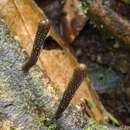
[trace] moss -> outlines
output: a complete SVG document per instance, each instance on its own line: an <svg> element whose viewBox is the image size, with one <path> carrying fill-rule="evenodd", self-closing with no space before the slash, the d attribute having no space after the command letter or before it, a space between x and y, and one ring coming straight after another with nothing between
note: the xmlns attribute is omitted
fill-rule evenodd
<svg viewBox="0 0 130 130"><path fill-rule="evenodd" d="M56 123L52 120L50 120L46 122L45 125L47 126L47 130L56 130Z"/></svg>
<svg viewBox="0 0 130 130"><path fill-rule="evenodd" d="M55 130L56 129L56 125L54 124L50 124L52 125L48 126L48 130Z"/></svg>
<svg viewBox="0 0 130 130"><path fill-rule="evenodd" d="M30 91L25 89L26 90L21 90L23 91L19 93L15 96L17 97L13 97L15 98L14 101L14 105L16 105L18 107L20 107L18 108L22 110L26 113L32 115L33 111L34 113L35 106L33 104L33 96Z"/></svg>
<svg viewBox="0 0 130 130"><path fill-rule="evenodd" d="M80 9L81 13L85 14L86 15L88 13L89 5L85 3L87 2L83 1L80 3Z"/></svg>
<svg viewBox="0 0 130 130"><path fill-rule="evenodd" d="M94 119L89 119L88 122L87 127L82 130L109 130L108 127L102 124L97 123Z"/></svg>
<svg viewBox="0 0 130 130"><path fill-rule="evenodd" d="M44 128L44 122L45 118L40 116L34 115L36 116L32 127L32 130L36 130L37 126L41 126L42 127L43 126Z"/></svg>
<svg viewBox="0 0 130 130"><path fill-rule="evenodd" d="M4 82L4 81L0 79L0 99L5 98L8 96L8 90L9 90L8 86L9 86L7 82Z"/></svg>
<svg viewBox="0 0 130 130"><path fill-rule="evenodd" d="M9 69L9 68L11 65L9 61L5 61L1 63L0 64L0 69L1 71L4 70L2 71ZM2 78L4 77L0 77L0 79ZM2 75L1 73L0 76Z"/></svg>

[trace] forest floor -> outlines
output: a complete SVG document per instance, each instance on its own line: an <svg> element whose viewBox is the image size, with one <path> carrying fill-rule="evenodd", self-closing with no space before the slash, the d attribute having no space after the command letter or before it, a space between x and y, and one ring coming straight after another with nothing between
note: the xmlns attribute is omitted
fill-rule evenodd
<svg viewBox="0 0 130 130"><path fill-rule="evenodd" d="M26 76L22 72L21 67L27 57L26 53L21 49L17 40L14 40L14 36L10 33L7 27L1 19L0 21L0 119L2 127L2 128L11 129L20 128L20 130L33 130L31 129L40 130L45 130L49 127L45 127L45 120L48 118L54 117L53 116L58 106L59 101L58 97L60 97L58 93L58 90L56 90L56 85L49 80L49 79L44 72L42 72L38 66L34 66ZM77 109L70 105L70 106L66 111L63 116L59 121L57 121L58 130L81 130L85 126L86 122L79 111Z"/></svg>
<svg viewBox="0 0 130 130"><path fill-rule="evenodd" d="M34 66L27 75L24 75L21 70L21 66L25 61L27 57L26 53L20 47L18 41L13 38L15 38L9 31L7 27L4 22L0 20L0 119L2 126L0 127L20 128L24 130L30 130L34 129L37 130L48 129L45 126L45 120L53 116L55 112L59 102L61 96L58 91L56 85L50 81L45 72L41 71L38 66ZM101 31L94 28L89 24L88 26L86 23L86 26L81 33L76 39L72 45L72 47L79 62L84 63L88 66L89 77L94 87L100 96L100 98L103 103L105 107L109 112L113 113L116 118L121 121L125 124L130 125L130 120L129 116L130 114L130 105L129 101L130 97L130 88L124 88L124 82L126 78L129 68L130 64L129 57L130 55L128 49L124 48L117 42L109 39L106 43L106 36L104 39ZM86 125L86 121L82 115L80 110L75 107L70 105L65 112L61 119L57 121L58 130L81 130ZM49 12L50 18L58 24L59 17L57 9L53 8L48 8ZM53 5L57 7L61 8L55 4ZM47 13L47 6L46 11Z"/></svg>

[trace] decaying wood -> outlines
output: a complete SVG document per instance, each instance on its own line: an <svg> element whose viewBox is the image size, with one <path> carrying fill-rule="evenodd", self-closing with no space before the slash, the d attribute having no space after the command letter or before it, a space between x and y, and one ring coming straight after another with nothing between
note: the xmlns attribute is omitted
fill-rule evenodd
<svg viewBox="0 0 130 130"><path fill-rule="evenodd" d="M102 0L93 0L90 4L89 6L88 4L89 8L89 15L90 19L91 17L95 19L96 19L102 23L100 24L103 24L105 28L106 28L115 36L121 40L125 43L129 45L130 43L130 24L127 19L124 19L111 9L105 5L102 4ZM86 0L82 0L86 2L88 1Z"/></svg>
<svg viewBox="0 0 130 130"><path fill-rule="evenodd" d="M0 14L6 22L11 30L12 32L16 34L22 48L24 48L29 55L32 49L33 42L37 27L38 23L43 20L47 19L47 17L41 11L37 6L33 0L19 0L21 1L15 0L8 0L4 5L0 4ZM63 50L44 50L40 56L38 64L41 68L41 69L46 70L47 73L51 80L57 83L62 92L64 91L64 89L67 85L74 70L79 64L76 59L71 52L70 53L69 47L64 40L60 37L58 33L56 33L53 27L52 27L49 34L51 36L56 40L58 44L62 46ZM73 104L79 104L81 99L81 98L85 98L90 106L91 103L91 107L89 106L92 112L91 116L95 118L98 121L102 121L109 120L110 116L106 111L102 105L95 91L92 87L90 81L86 80L84 80L80 86L72 101Z"/></svg>
<svg viewBox="0 0 130 130"><path fill-rule="evenodd" d="M63 19L64 35L65 37L70 43L73 42L73 41L82 29L84 27L85 23L88 19L89 18L93 18L99 22L113 34L113 36L117 37L118 38L122 41L127 44L130 44L130 24L128 20L123 18L114 11L105 5L102 4L102 0L93 0L90 5L87 4L89 8L89 14L85 17L86 14L83 14L82 10L80 6L81 5L82 5L81 1L77 0L67 0L64 7L64 11L66 15L65 15ZM80 23L80 25L78 29L73 28L73 27L76 23ZM81 0L84 2L86 1L87 3L87 0ZM72 7L72 3L74 3L73 5ZM78 21L79 19L80 21L80 22Z"/></svg>

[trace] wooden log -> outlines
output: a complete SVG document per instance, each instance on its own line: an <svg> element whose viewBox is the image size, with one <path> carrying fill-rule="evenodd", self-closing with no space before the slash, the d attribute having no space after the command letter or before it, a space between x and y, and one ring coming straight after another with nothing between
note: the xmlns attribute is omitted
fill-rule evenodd
<svg viewBox="0 0 130 130"><path fill-rule="evenodd" d="M88 11L87 15L89 15L90 19L93 18L94 18L94 20L98 21L98 23L100 22L112 35L116 37L122 41L124 41L121 43L124 43L128 45L130 45L130 24L128 20L126 19L124 19L120 16L114 11L105 5L104 6L102 0L93 0L89 3L88 4L87 0L82 0L82 2L86 3L86 6Z"/></svg>
<svg viewBox="0 0 130 130"><path fill-rule="evenodd" d="M99 26L99 23L103 25L105 29L107 29L111 34L112 35L119 39L128 45L130 44L130 25L129 20L122 17L109 7L103 4L102 0L92 0L90 3L85 0L77 1L79 0L67 0L65 3L64 10L65 14L66 14L63 19L64 36L67 40L69 43L73 42L76 37L82 29L87 21L89 19L97 21L93 23L97 24L95 23L97 22ZM72 27L76 24L78 29ZM127 0L121 0L123 1L127 3ZM74 4L75 5L71 6L73 2ZM80 22L78 21L80 18ZM80 23L79 25L78 27L78 23ZM72 13L69 13L70 12ZM86 13L87 12L89 13Z"/></svg>
<svg viewBox="0 0 130 130"><path fill-rule="evenodd" d="M16 34L22 48L24 48L29 55L32 49L34 38L39 21L47 19L47 18L44 13L42 13L40 9L38 7L33 0L19 0L21 1L15 0L8 0L3 9L3 5L0 5L0 14L6 22L10 29L14 34ZM41 68L41 69L45 70L52 81L58 84L59 89L63 92L69 81L72 74L74 70L79 64L76 59L71 52L70 53L69 47L65 41L56 33L53 27L50 31L49 35L55 39L60 46L62 46L63 50L44 50L40 56L38 63L38 64ZM80 87L76 93L72 101L73 104L79 104L81 99L85 98L90 105L91 103L91 107L89 106L92 112L91 116L97 120L98 121L105 121L110 119L111 117L109 113L107 113L100 101L95 91L92 87L90 82L88 80L84 80L80 86Z"/></svg>

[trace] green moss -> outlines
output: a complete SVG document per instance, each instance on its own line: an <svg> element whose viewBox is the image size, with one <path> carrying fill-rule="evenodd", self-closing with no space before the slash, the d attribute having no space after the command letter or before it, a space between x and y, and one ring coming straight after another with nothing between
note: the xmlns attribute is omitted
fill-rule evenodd
<svg viewBox="0 0 130 130"><path fill-rule="evenodd" d="M56 124L52 121L54 120L49 120L51 121L46 121L48 122L44 125L46 125L48 130L56 130Z"/></svg>
<svg viewBox="0 0 130 130"><path fill-rule="evenodd" d="M8 88L9 90L8 86L9 86L7 82L5 82L2 80L0 80L0 99L5 98L8 96Z"/></svg>
<svg viewBox="0 0 130 130"><path fill-rule="evenodd" d="M52 125L48 126L48 130L56 130L56 125L54 124L50 124Z"/></svg>
<svg viewBox="0 0 130 130"><path fill-rule="evenodd" d="M92 0L80 0L80 9L83 14L87 15L89 10L90 4L94 1Z"/></svg>
<svg viewBox="0 0 130 130"><path fill-rule="evenodd" d="M20 107L18 108L22 110L26 113L32 115L33 111L34 113L35 106L33 104L33 96L29 90L23 90L23 91L17 94L14 100L14 105L16 105L18 107Z"/></svg>
<svg viewBox="0 0 130 130"><path fill-rule="evenodd" d="M44 122L45 118L43 116L39 116L35 115L35 119L32 127L32 130L34 130L38 127L36 126L43 126L44 128Z"/></svg>
<svg viewBox="0 0 130 130"><path fill-rule="evenodd" d="M11 65L9 61L5 61L1 63L0 64L0 71L3 71L9 69L9 68ZM3 74L0 74L0 78L1 80L1 75Z"/></svg>
<svg viewBox="0 0 130 130"><path fill-rule="evenodd" d="M89 5L90 4L87 4L85 0L81 0L83 1L80 3L80 9L81 13L82 13L86 15L88 13Z"/></svg>
<svg viewBox="0 0 130 130"><path fill-rule="evenodd" d="M88 122L87 127L82 130L109 130L108 127L102 124L97 123L94 119L89 119Z"/></svg>
<svg viewBox="0 0 130 130"><path fill-rule="evenodd" d="M56 130L56 123L52 120L48 120L44 117L40 115L40 116L35 115L35 120L33 124L32 130L34 130L38 127L36 126L40 126L44 128L45 129L46 127L46 130Z"/></svg>

